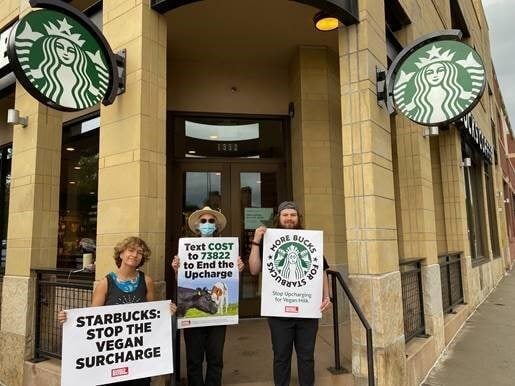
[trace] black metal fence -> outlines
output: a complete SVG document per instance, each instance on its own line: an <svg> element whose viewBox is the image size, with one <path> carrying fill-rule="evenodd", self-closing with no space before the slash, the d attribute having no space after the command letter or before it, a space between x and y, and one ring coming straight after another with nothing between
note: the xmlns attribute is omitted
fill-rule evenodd
<svg viewBox="0 0 515 386"><path fill-rule="evenodd" d="M36 327L35 325L36 358L41 357L50 357L61 358L61 350L62 334L61 327L57 320L57 314L59 310L66 309L88 307L91 301L94 279L94 273L75 272L67 270L36 270Z"/></svg>
<svg viewBox="0 0 515 386"><path fill-rule="evenodd" d="M415 262L401 263L400 268L401 276L402 292L404 327L405 341L407 342L416 336L423 335L425 334L425 329L422 286L421 267L420 261Z"/></svg>
<svg viewBox="0 0 515 386"><path fill-rule="evenodd" d="M454 307L459 304L463 303L464 298L463 295L463 290L461 268L461 253L457 252L439 256L439 261L441 278L442 300L443 310L444 314L451 313Z"/></svg>

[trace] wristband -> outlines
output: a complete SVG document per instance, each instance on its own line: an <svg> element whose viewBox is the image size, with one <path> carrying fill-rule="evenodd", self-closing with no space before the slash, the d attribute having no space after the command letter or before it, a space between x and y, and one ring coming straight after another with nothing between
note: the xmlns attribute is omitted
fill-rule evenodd
<svg viewBox="0 0 515 386"><path fill-rule="evenodd" d="M256 246L260 246L260 243L256 242L252 240L251 243L251 244Z"/></svg>

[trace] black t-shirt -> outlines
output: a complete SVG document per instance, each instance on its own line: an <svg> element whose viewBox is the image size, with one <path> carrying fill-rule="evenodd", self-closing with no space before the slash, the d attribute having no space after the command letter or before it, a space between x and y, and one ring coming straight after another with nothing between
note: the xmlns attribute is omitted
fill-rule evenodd
<svg viewBox="0 0 515 386"><path fill-rule="evenodd" d="M328 263L324 255L323 257L323 270L325 271L330 268L329 267ZM260 252L260 256L262 262L263 259L263 239L262 239L259 246Z"/></svg>

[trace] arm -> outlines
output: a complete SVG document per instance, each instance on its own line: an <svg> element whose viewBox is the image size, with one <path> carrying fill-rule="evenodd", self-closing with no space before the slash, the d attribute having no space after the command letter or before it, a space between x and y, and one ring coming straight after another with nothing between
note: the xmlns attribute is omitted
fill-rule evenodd
<svg viewBox="0 0 515 386"><path fill-rule="evenodd" d="M146 295L146 301L154 301L155 299L155 288L153 279L150 276L146 275L145 276L145 281L147 290Z"/></svg>
<svg viewBox="0 0 515 386"><path fill-rule="evenodd" d="M259 244L261 241L265 232L267 227L261 226L256 229L254 234L253 241L254 242L251 246L251 250L249 258L249 270L252 275L257 275L261 270L261 265L262 265L260 253L260 249L259 245L255 245L254 243Z"/></svg>
<svg viewBox="0 0 515 386"><path fill-rule="evenodd" d="M99 306L103 306L105 303L108 288L108 284L107 279L105 276L98 284L93 291L91 307Z"/></svg>
<svg viewBox="0 0 515 386"><path fill-rule="evenodd" d="M237 261L237 266L240 273L242 272L245 267L245 265L240 256L238 256Z"/></svg>
<svg viewBox="0 0 515 386"><path fill-rule="evenodd" d="M176 275L177 275L180 265L180 260L178 256L176 255L175 255L171 263L171 265Z"/></svg>
<svg viewBox="0 0 515 386"><path fill-rule="evenodd" d="M324 270L323 275L323 295L321 307L320 306L321 311L325 311L331 304L331 302L329 292L329 286L327 273Z"/></svg>

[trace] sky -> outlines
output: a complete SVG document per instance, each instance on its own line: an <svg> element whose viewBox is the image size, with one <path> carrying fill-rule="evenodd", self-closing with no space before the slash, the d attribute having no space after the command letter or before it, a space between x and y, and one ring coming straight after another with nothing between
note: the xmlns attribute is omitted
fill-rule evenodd
<svg viewBox="0 0 515 386"><path fill-rule="evenodd" d="M492 57L503 97L513 131L515 128L515 86L515 46L515 41L513 31L513 24L515 17L515 0L482 0L483 5L488 22Z"/></svg>

